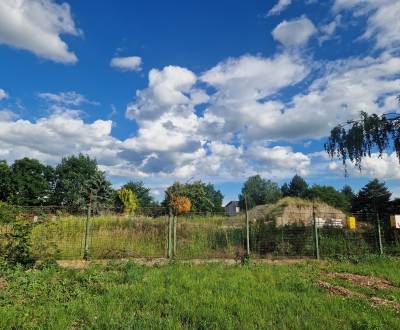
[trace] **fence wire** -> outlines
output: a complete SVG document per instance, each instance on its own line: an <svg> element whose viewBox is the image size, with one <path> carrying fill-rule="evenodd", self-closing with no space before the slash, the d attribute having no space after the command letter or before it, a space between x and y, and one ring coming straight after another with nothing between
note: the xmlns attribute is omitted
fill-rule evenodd
<svg viewBox="0 0 400 330"><path fill-rule="evenodd" d="M180 259L190 259L241 258L246 255L247 246L246 233L246 214L228 216L223 213L189 213L173 219L166 208L153 208L137 210L134 214L123 214L113 210L107 210L90 214L85 210L70 210L58 207L31 207L21 209L21 214L35 224L30 239L33 254L36 258L79 259L85 257L92 259L149 258L174 257ZM363 214L355 214L357 225L355 230L347 229L345 217L339 218L337 214L294 212L277 216L273 219L269 216L249 220L249 249L253 258L318 257L325 258L358 256L383 253L391 255L400 255L400 229L390 228L389 215Z"/></svg>

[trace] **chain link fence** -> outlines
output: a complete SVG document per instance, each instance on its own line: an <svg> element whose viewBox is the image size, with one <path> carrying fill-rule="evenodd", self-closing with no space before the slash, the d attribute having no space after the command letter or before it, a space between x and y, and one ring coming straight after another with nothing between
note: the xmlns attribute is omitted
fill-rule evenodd
<svg viewBox="0 0 400 330"><path fill-rule="evenodd" d="M190 213L176 217L170 215L166 208L139 209L133 214L123 214L110 210L89 214L87 210L73 211L60 207L32 207L20 209L23 216L35 223L30 242L34 257L38 259L49 257L60 259L82 259L159 258L196 259L241 259L249 253L254 258L291 258L295 257L322 258L336 258L377 254L400 255L400 230L390 227L389 215L365 214L354 214L357 224L355 229L347 229L346 219L335 219L335 214L321 214L309 216L299 213L290 215L290 221L275 221L268 219L249 219L245 213L229 217L223 213Z"/></svg>

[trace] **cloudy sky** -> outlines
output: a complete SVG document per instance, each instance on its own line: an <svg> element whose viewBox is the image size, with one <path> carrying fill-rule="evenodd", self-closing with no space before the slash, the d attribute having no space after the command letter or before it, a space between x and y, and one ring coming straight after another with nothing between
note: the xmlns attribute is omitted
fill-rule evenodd
<svg viewBox="0 0 400 330"><path fill-rule="evenodd" d="M380 159L375 155L364 161L362 173L352 169L347 179L339 161L329 159L322 147L332 127L358 115L361 110L378 114L399 110L394 96L400 92L400 0L296 0L262 1L222 0L214 1L156 0L136 1L108 0L96 1L0 0L0 158L11 162L25 156L36 158L48 164L55 164L64 156L81 152L94 157L116 186L130 179L141 179L152 188L155 196L161 197L164 188L176 180L185 181L191 178L213 182L225 195L225 200L235 199L245 178L256 173L282 184L296 173L305 177L310 183L331 184L339 188L348 183L357 189L373 176L382 179L399 195L400 166L394 154L389 152Z"/></svg>

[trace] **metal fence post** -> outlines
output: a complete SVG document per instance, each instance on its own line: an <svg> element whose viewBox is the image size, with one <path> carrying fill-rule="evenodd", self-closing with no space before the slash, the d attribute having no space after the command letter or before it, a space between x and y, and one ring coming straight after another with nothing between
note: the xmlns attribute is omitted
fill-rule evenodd
<svg viewBox="0 0 400 330"><path fill-rule="evenodd" d="M316 255L317 260L321 259L320 258L319 240L318 230L316 218L315 214L315 210L314 199L313 202L313 209L312 213L314 226L314 232Z"/></svg>
<svg viewBox="0 0 400 330"><path fill-rule="evenodd" d="M88 207L86 219L85 230L84 249L83 258L84 260L88 260L89 256L89 245L90 227L90 223L91 209L91 205L88 206Z"/></svg>
<svg viewBox="0 0 400 330"><path fill-rule="evenodd" d="M246 194L244 195L245 203L245 209L246 227L246 250L247 256L250 256L250 226L248 213L247 200Z"/></svg>
<svg viewBox="0 0 400 330"><path fill-rule="evenodd" d="M377 229L378 237L379 249L380 255L383 255L383 246L381 233L381 229L379 213L377 211L376 215L377 219Z"/></svg>

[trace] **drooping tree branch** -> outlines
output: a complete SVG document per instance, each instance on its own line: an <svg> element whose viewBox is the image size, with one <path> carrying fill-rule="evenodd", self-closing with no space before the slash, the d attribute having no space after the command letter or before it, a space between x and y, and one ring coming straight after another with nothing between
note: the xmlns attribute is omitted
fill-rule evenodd
<svg viewBox="0 0 400 330"><path fill-rule="evenodd" d="M388 113L381 115L373 114L369 115L365 112L361 112L359 119L346 122L335 127L331 131L330 136L324 146L327 153L333 158L336 156L340 158L346 169L346 161L349 160L357 166L361 171L361 162L364 157L371 157L371 152L377 151L380 158L383 152L393 148L400 162L400 113ZM400 104L400 95L397 98Z"/></svg>

